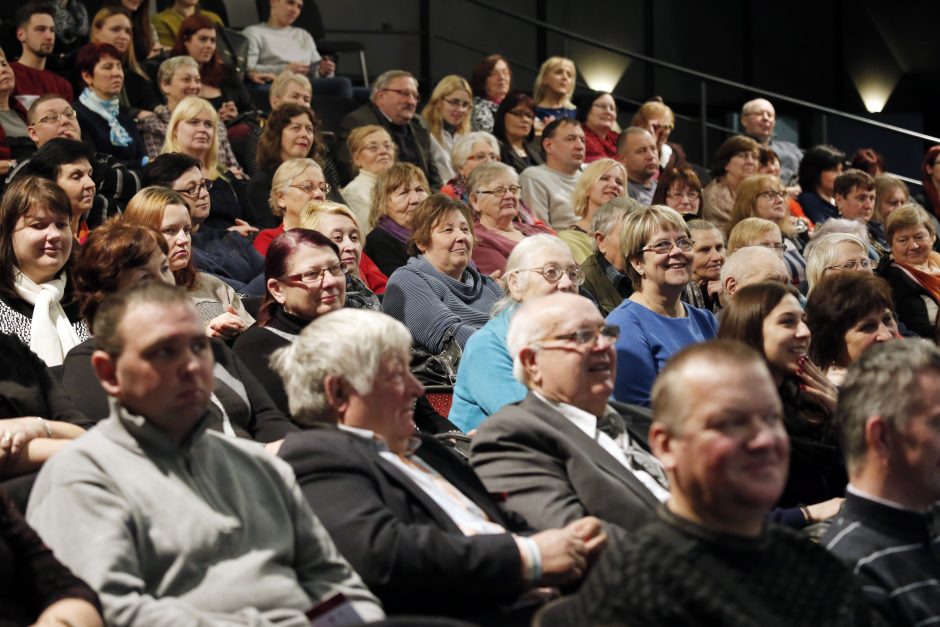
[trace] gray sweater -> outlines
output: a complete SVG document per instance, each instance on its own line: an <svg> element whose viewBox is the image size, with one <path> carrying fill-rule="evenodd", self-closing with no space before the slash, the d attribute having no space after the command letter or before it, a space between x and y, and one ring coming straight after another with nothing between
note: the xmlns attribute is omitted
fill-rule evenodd
<svg viewBox="0 0 940 627"><path fill-rule="evenodd" d="M33 490L26 517L59 559L100 594L108 625L175 626L307 626L306 609L341 591L366 621L384 617L379 604L342 556L306 502L289 466L253 443L237 441L206 430L203 422L185 446L177 446L162 430L112 403L112 415L44 465Z"/></svg>
<svg viewBox="0 0 940 627"><path fill-rule="evenodd" d="M527 167L519 176L519 183L522 188L522 199L530 210L539 218L556 230L564 229L578 221L571 205L572 194L581 172L577 172L573 175L566 175L551 169L546 165Z"/></svg>

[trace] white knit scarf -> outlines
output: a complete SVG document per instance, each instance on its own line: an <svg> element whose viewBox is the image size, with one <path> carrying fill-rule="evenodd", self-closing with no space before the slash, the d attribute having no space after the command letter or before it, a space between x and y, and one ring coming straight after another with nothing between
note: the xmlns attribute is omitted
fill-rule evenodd
<svg viewBox="0 0 940 627"><path fill-rule="evenodd" d="M61 365L69 350L81 342L60 304L66 285L66 275L62 272L58 277L42 284L37 284L16 268L15 273L14 287L19 296L34 307L31 323L30 349L49 366Z"/></svg>

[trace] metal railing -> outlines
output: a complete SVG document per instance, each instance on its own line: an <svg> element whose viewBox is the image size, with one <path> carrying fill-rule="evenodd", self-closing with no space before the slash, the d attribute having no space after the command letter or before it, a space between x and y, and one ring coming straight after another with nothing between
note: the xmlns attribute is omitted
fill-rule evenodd
<svg viewBox="0 0 940 627"><path fill-rule="evenodd" d="M686 119L700 125L703 156L708 154L708 130L737 131L708 121L708 85L718 85L736 89L777 102L785 102L821 114L822 143L828 143L828 116L850 121L899 135L934 143L940 143L940 138L858 115L842 111L769 90L759 88L716 76L607 44L538 19L525 16L480 0L462 0L463 2L509 18L539 29L538 33L550 32L601 50L646 63L658 68L669 70L696 80L699 84L698 117L676 115L680 119ZM477 49L450 38L434 35L436 39L472 50ZM893 174L906 182L921 185L920 181L909 177ZM479 50L484 55L492 52ZM628 102L632 100L619 98Z"/></svg>

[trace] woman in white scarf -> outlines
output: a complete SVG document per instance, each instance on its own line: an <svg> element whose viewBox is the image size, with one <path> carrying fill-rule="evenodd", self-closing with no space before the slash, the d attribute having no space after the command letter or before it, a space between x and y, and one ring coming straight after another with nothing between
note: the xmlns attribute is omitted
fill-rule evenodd
<svg viewBox="0 0 940 627"><path fill-rule="evenodd" d="M70 227L71 205L64 191L52 181L34 176L19 177L8 186L0 203L0 332L14 334L49 366L59 366L70 349L90 336L71 297L72 290L68 282L68 263L75 242Z"/></svg>

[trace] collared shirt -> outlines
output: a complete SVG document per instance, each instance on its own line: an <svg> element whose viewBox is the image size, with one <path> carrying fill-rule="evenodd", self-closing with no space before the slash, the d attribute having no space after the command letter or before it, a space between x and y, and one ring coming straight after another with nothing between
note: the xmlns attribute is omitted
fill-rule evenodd
<svg viewBox="0 0 940 627"><path fill-rule="evenodd" d="M669 491L664 487L648 472L631 464L624 450L640 446L631 440L629 433L625 431L615 440L597 428L598 417L571 404L549 400L538 392L533 390L533 394L551 406L575 426L596 442L607 452L626 468L642 483L647 487L658 500L665 502L669 496ZM607 406L606 411L617 413L613 408ZM650 455L650 459L659 465L659 461Z"/></svg>

